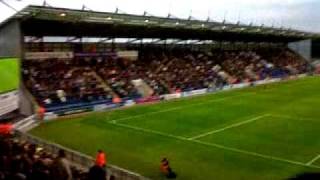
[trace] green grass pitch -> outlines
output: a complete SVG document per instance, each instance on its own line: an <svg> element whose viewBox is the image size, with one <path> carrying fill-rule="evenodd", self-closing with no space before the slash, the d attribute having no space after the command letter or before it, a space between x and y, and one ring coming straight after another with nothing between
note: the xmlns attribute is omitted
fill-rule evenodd
<svg viewBox="0 0 320 180"><path fill-rule="evenodd" d="M19 80L18 71L18 63L17 59L13 58L8 58L6 59L0 59L0 93L16 89L18 86L18 78Z"/></svg>
<svg viewBox="0 0 320 180"><path fill-rule="evenodd" d="M120 110L106 112L94 113L71 119L59 120L45 123L32 130L32 134L93 156L97 149L103 149L107 152L109 162L119 166L139 173L152 179L164 179L159 171L159 163L162 157L167 157L171 162L171 166L178 175L178 179L186 180L193 179L224 179L228 180L239 179L259 179L268 180L288 178L303 172L320 172L320 161L317 157L320 153L320 77L309 77L303 79L261 86L223 92L151 105L142 105Z"/></svg>

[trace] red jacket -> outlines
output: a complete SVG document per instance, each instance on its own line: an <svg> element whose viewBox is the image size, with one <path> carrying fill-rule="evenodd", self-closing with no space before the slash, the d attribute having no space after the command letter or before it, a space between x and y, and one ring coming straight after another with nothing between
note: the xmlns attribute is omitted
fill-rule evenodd
<svg viewBox="0 0 320 180"><path fill-rule="evenodd" d="M101 167L105 166L107 162L106 161L106 157L105 153L101 152L102 153L98 153L96 157L96 165L100 166Z"/></svg>

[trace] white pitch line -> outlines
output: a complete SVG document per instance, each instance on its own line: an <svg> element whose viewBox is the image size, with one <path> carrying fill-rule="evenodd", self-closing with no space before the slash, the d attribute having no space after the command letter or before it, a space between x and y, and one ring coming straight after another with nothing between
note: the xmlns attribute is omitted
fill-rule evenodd
<svg viewBox="0 0 320 180"><path fill-rule="evenodd" d="M131 119L133 119L146 116L150 115L155 114L166 112L177 110L182 108L181 107L177 107L175 108L171 108L163 110L153 112L147 113L136 115L131 116L123 118L121 118L113 120L111 121L120 122L118 121L123 121Z"/></svg>
<svg viewBox="0 0 320 180"><path fill-rule="evenodd" d="M237 152L243 154L245 154L262 158L277 161L287 163L295 165L297 165L305 167L315 168L320 169L320 166L311 165L296 161L286 159L272 156L258 153L249 151L243 150L236 148L229 147L222 145L213 143L209 143L201 141L196 140L192 140L192 142L196 142L200 144L201 144L218 148L230 151Z"/></svg>
<svg viewBox="0 0 320 180"><path fill-rule="evenodd" d="M294 116L296 117L285 115L276 114L272 114L269 116L275 117L288 119L297 120L313 121L317 121L318 123L319 119L312 118L299 116Z"/></svg>
<svg viewBox="0 0 320 180"><path fill-rule="evenodd" d="M180 136L172 135L165 133L161 132L148 129L140 128L138 127L125 124L121 124L116 122L110 122L110 124L112 124L116 126L122 127L135 130L138 131L143 132L159 135L161 136L173 138L181 140L187 140L187 138Z"/></svg>
<svg viewBox="0 0 320 180"><path fill-rule="evenodd" d="M311 164L307 164L300 162L286 159L267 155L262 154L254 152L243 150L236 148L229 147L222 145L214 143L210 143L204 142L197 140L190 140L187 138L180 136L173 135L157 131L141 128L129 125L122 124L116 123L108 123L121 127L131 129L142 132L158 135L184 141L191 142L212 147L238 153L261 158L280 162L299 166L320 169L320 166L313 165Z"/></svg>
<svg viewBox="0 0 320 180"><path fill-rule="evenodd" d="M320 159L320 154L305 164L308 165L309 165L309 166L313 164L315 162Z"/></svg>
<svg viewBox="0 0 320 180"><path fill-rule="evenodd" d="M123 121L131 119L139 118L140 117L144 117L149 115L161 113L173 111L182 109L195 106L207 104L213 102L218 102L237 97L239 97L244 96L249 94L239 94L241 95L230 96L222 98L210 100L205 102L200 103L196 103L188 105L186 105L178 107L170 108L163 110L147 113L135 115L123 118L121 118L113 120L111 121L120 122L118 121Z"/></svg>
<svg viewBox="0 0 320 180"><path fill-rule="evenodd" d="M247 120L232 124L228 126L224 127L220 129L218 129L205 133L189 138L187 139L192 140L193 140L201 138L209 135L217 133L233 128L246 124L256 121L267 116L269 116L269 114L263 114L265 115L258 116Z"/></svg>

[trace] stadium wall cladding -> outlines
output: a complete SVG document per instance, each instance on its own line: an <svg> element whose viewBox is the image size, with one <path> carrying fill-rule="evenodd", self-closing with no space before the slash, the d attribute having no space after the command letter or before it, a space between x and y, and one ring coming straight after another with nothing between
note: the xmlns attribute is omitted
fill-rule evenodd
<svg viewBox="0 0 320 180"><path fill-rule="evenodd" d="M0 30L0 57L20 57L21 55L21 48L22 42L20 27L18 21L11 21L13 22L8 22L8 24L2 28Z"/></svg>

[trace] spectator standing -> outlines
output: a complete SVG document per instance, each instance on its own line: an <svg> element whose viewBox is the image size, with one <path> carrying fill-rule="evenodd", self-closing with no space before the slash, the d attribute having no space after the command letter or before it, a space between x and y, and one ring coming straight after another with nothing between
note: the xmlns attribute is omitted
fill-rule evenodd
<svg viewBox="0 0 320 180"><path fill-rule="evenodd" d="M106 155L102 150L98 150L98 152L96 158L96 165L101 167L105 167L107 162L106 161Z"/></svg>
<svg viewBox="0 0 320 180"><path fill-rule="evenodd" d="M66 156L64 150L60 150L59 153L58 157L54 160L53 165L52 174L54 174L53 179L56 180L72 180L72 173L69 162L68 161L66 158Z"/></svg>
<svg viewBox="0 0 320 180"><path fill-rule="evenodd" d="M102 167L96 164L95 166L94 164L94 166L90 168L89 172L89 176L88 180L106 180L107 174L107 173L104 167Z"/></svg>

